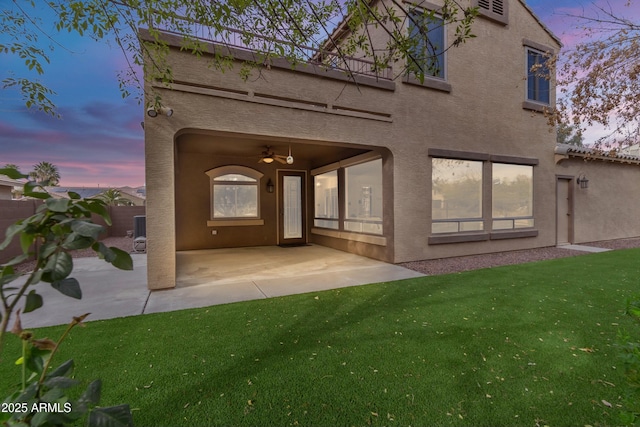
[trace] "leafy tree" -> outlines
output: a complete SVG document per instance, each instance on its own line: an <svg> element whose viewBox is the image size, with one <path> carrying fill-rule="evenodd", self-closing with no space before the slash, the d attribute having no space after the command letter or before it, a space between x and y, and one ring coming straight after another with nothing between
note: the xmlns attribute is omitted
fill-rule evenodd
<svg viewBox="0 0 640 427"><path fill-rule="evenodd" d="M565 123L559 123L556 128L557 136L557 144L567 144L579 146L583 146L583 138L581 129L580 129L573 125L569 125Z"/></svg>
<svg viewBox="0 0 640 427"><path fill-rule="evenodd" d="M33 178L36 182L51 186L57 186L60 179L60 175L56 166L48 162L43 161L33 166L34 170L29 173L29 177Z"/></svg>
<svg viewBox="0 0 640 427"><path fill-rule="evenodd" d="M633 12L632 0L628 0L623 11L614 11L609 3L605 6L593 6L592 14L570 15L577 20L584 40L568 51L562 54L558 64L558 84L561 89L556 111L552 118L553 123L563 122L579 130L586 126L601 125L608 129L609 133L597 141L598 145L612 148L637 143L640 135L640 23L625 17Z"/></svg>
<svg viewBox="0 0 640 427"><path fill-rule="evenodd" d="M94 197L97 199L102 200L106 204L110 206L133 206L134 204L130 199L123 197L120 191L116 189L111 188L100 194Z"/></svg>
<svg viewBox="0 0 640 427"><path fill-rule="evenodd" d="M436 12L430 11L413 15L408 13L412 7L398 0L376 4L367 0L328 1L320 0L236 0L220 1L198 0L149 0L143 1L89 0L49 0L46 11L54 17L56 31L72 32L98 39L114 40L126 58L129 67L119 74L122 96L127 96L132 86L156 105L160 100L153 94L143 94L144 83L139 75L139 67L147 67L145 75L149 80L171 81L171 66L163 60L169 47L161 39L160 29L182 35L183 49L198 56L202 55L204 46L198 35L205 35L222 44L247 46L258 52L253 61L247 61L240 74L246 78L254 67L267 66L272 57L286 57L294 65L301 61L312 61L332 65L341 62L349 76L351 72L346 56L355 55L372 59L374 71L382 70L395 61L406 59L411 69L420 79L424 78L426 58L415 58L416 47L426 45L427 24ZM40 75L44 74L54 49L58 47L54 34L45 31L46 27L36 12L41 3L33 1L25 2L14 0L12 4L4 6L0 17L0 26L3 30L0 40L0 53L19 57L26 68ZM12 74L2 80L3 88L18 88L27 107L56 115L55 105L51 99L55 92L30 76L26 69L20 75ZM445 23L455 25L455 36L448 47L457 46L472 38L471 25L477 13L477 7L463 6L456 0L444 0L444 6L438 11ZM389 37L383 46L374 45L368 29L373 26L382 27ZM216 69L227 69L231 63L230 55L219 50L212 61ZM136 29L148 27L155 43L144 43ZM409 19L422 37L409 37L406 30ZM349 30L343 38L335 39L332 35L338 26ZM144 57L153 59L145 64Z"/></svg>
<svg viewBox="0 0 640 427"><path fill-rule="evenodd" d="M24 186L25 195L43 200L35 214L8 227L4 240L0 242L0 252L15 240L19 241L22 253L0 266L0 356L2 356L3 344L10 318L15 315L14 327L9 331L19 336L22 341L22 354L16 363L22 370L22 381L17 390L3 400L3 406L0 412L0 426L55 426L74 425L80 419L86 416L88 425L113 426L132 426L132 416L129 406L99 407L101 381L97 380L90 383L81 395L69 393L68 389L80 383L72 377L73 360L68 360L55 369L49 369L60 344L72 329L89 315L76 316L57 342L45 338L36 340L31 331L23 331L20 320L20 311L27 313L38 309L45 303L39 291L46 282L65 296L82 299L82 292L78 280L72 277L73 261L70 251L90 247L103 259L119 269L133 270L132 258L129 254L115 247L108 247L97 240L103 231L103 226L91 222L91 216L95 214L103 218L107 224L111 224L105 203L99 200L83 199L76 193L69 192L70 199L56 199L42 189L40 183L29 181ZM16 272L13 267L35 256L35 265L32 271L27 273ZM28 175L21 174L14 168L1 168L0 173L14 179L26 179ZM64 405L64 411L39 411L40 405Z"/></svg>

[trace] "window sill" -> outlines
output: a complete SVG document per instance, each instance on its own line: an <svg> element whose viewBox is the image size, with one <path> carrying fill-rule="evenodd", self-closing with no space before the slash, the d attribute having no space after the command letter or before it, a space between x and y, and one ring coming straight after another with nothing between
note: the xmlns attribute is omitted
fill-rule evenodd
<svg viewBox="0 0 640 427"><path fill-rule="evenodd" d="M495 232L491 232L490 237L491 240L495 240L512 239L518 238L537 237L538 235L538 229L514 229L512 230Z"/></svg>
<svg viewBox="0 0 640 427"><path fill-rule="evenodd" d="M522 103L522 107L523 109L543 113L552 111L552 107L548 104L540 103L535 101L531 101L527 100Z"/></svg>
<svg viewBox="0 0 640 427"><path fill-rule="evenodd" d="M386 237L351 232L320 228L312 228L311 232L313 234L336 238L352 241L356 241L381 246L387 246L387 241Z"/></svg>
<svg viewBox="0 0 640 427"><path fill-rule="evenodd" d="M488 241L490 237L489 233L485 232L479 233L461 233L451 234L433 235L428 238L428 244L431 245L469 242Z"/></svg>
<svg viewBox="0 0 640 427"><path fill-rule="evenodd" d="M420 80L412 76L406 76L403 81L403 83L437 90L449 93L451 92L452 88L451 84L441 79L436 78L432 78L427 76L424 77L424 82L421 83Z"/></svg>
<svg viewBox="0 0 640 427"><path fill-rule="evenodd" d="M264 219L230 219L226 220L207 220L207 226L212 227L239 226L260 226L264 225Z"/></svg>
<svg viewBox="0 0 640 427"><path fill-rule="evenodd" d="M428 244L431 245L458 243L475 242L493 240L499 240L523 238L534 237L538 236L538 229L520 229L518 230L513 230L494 232L468 233L450 234L434 235L429 237Z"/></svg>

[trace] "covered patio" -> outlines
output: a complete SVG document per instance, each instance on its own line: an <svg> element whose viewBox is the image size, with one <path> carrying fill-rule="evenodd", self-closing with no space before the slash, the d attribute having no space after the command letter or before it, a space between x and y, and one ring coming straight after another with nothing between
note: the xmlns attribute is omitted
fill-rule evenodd
<svg viewBox="0 0 640 427"><path fill-rule="evenodd" d="M192 307L198 307L312 292L423 276L423 274L398 266L319 245L310 244L305 246L289 247L270 246L181 251L176 254L177 273L176 288L166 291L154 291L145 309L146 313L168 311Z"/></svg>

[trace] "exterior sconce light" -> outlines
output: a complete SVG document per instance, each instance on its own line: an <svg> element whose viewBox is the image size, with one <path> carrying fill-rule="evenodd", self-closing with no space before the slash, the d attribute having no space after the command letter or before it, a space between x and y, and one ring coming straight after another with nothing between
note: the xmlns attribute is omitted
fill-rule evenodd
<svg viewBox="0 0 640 427"><path fill-rule="evenodd" d="M576 181L577 183L577 185L579 185L581 189L587 189L588 187L589 181L584 174L583 176L579 176Z"/></svg>
<svg viewBox="0 0 640 427"><path fill-rule="evenodd" d="M275 187L270 177L266 185L268 194L269 193L273 193L275 188Z"/></svg>
<svg viewBox="0 0 640 427"><path fill-rule="evenodd" d="M165 116L170 117L173 115L173 109L168 107L162 106L158 108L153 107L149 107L147 110L147 115L151 117L157 117L159 113L160 114Z"/></svg>

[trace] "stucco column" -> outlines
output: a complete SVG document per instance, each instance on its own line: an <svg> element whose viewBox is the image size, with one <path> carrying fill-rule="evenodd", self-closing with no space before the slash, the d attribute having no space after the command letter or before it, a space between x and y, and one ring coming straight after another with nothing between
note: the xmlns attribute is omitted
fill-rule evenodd
<svg viewBox="0 0 640 427"><path fill-rule="evenodd" d="M175 132L169 121L173 118L162 115L153 118L145 117L145 122L149 124L145 129L146 192L147 272L148 288L152 290L157 289L173 288L176 284L175 228L174 163L174 136Z"/></svg>

